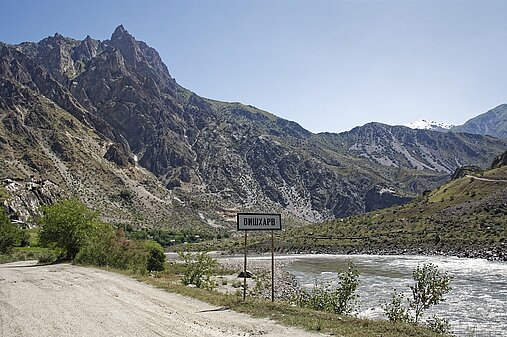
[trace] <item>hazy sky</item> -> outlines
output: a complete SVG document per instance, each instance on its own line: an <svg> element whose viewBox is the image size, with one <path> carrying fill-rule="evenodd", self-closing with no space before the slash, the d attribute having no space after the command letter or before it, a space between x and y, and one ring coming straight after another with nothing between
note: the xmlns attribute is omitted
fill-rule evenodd
<svg viewBox="0 0 507 337"><path fill-rule="evenodd" d="M344 131L371 121L393 124L401 124L423 118L459 124L502 103L507 103L507 1L481 0L264 0L243 1L239 0L94 1L35 1L18 0L2 2L0 17L0 41L14 44L24 41L37 41L56 32L81 40L88 35L101 40L108 39L116 26L122 23L132 35L158 50L172 75L182 85L202 96L227 101L236 101L253 105L300 124L311 131Z"/></svg>

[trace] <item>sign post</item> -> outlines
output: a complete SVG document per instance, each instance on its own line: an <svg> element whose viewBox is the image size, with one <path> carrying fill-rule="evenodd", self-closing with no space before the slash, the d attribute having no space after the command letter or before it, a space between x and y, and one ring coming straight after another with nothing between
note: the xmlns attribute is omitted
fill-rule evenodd
<svg viewBox="0 0 507 337"><path fill-rule="evenodd" d="M245 302L246 298L246 288L247 270L247 231L245 231L244 244L244 266L243 275L244 279L243 288L243 299Z"/></svg>
<svg viewBox="0 0 507 337"><path fill-rule="evenodd" d="M274 230L271 230L271 270L272 268L271 277L271 286L272 284L271 291L271 301L274 302Z"/></svg>
<svg viewBox="0 0 507 337"><path fill-rule="evenodd" d="M272 252L271 261L271 300L274 301L274 230L282 230L281 219L281 214L250 213L237 213L237 231L245 231L245 240L244 267L243 274L244 278L243 283L243 300L246 300L246 289L247 267L247 232L253 230L260 230L262 231L271 230L271 254Z"/></svg>

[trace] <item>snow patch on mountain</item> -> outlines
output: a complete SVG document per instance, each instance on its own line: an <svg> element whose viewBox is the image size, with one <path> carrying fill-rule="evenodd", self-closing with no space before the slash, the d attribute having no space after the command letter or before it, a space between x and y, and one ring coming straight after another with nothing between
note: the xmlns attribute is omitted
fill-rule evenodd
<svg viewBox="0 0 507 337"><path fill-rule="evenodd" d="M439 131L444 131L448 130L454 126L454 125L449 124L441 122L432 121L424 120L426 119L422 119L409 123L403 124L403 125L412 129L434 130Z"/></svg>

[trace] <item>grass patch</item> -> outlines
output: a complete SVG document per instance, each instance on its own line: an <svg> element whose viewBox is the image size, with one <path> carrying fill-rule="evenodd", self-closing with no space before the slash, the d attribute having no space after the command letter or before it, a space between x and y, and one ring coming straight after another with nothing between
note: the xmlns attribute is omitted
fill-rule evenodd
<svg viewBox="0 0 507 337"><path fill-rule="evenodd" d="M4 254L0 254L0 263L7 263L19 261L35 260L39 260L40 257L43 256L49 252L49 249L45 248L37 247L15 247L11 254L6 255Z"/></svg>

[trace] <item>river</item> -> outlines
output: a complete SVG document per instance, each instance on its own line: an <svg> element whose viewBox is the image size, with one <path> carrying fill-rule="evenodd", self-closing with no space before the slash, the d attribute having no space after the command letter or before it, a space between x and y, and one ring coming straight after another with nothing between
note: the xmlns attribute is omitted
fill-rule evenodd
<svg viewBox="0 0 507 337"><path fill-rule="evenodd" d="M452 277L451 285L452 291L446 295L446 301L427 311L425 318L434 314L439 317L448 319L453 333L458 336L475 336L479 337L494 336L507 336L507 262L493 262L481 259L466 259L451 257L433 256L402 256L348 255L306 255L281 257L294 260L288 267L288 271L295 276L300 286L311 287L316 283L335 282L338 268L345 269L349 260L357 266L360 274L359 301L358 316L379 319L384 318L380 303L390 299L390 294L394 288L405 293L407 298L411 293L408 285L412 283L412 272L414 268L425 263L433 263Z"/></svg>

